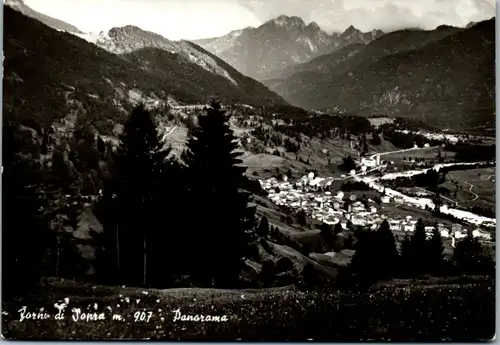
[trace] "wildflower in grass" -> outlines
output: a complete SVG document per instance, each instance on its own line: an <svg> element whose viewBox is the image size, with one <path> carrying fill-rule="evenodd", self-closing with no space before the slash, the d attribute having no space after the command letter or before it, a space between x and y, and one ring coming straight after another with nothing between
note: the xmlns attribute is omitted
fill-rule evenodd
<svg viewBox="0 0 500 345"><path fill-rule="evenodd" d="M64 299L65 304L69 304L69 298L67 297L65 298Z"/></svg>
<svg viewBox="0 0 500 345"><path fill-rule="evenodd" d="M137 299L136 302L136 304L139 304L140 300L141 299Z"/></svg>
<svg viewBox="0 0 500 345"><path fill-rule="evenodd" d="M158 299L157 298L156 303L160 303L160 299Z"/></svg>
<svg viewBox="0 0 500 345"><path fill-rule="evenodd" d="M118 307L116 308L120 308L120 304L115 305Z"/></svg>
<svg viewBox="0 0 500 345"><path fill-rule="evenodd" d="M54 307L60 311L64 309L65 309L66 305L67 304L61 303L62 304L58 303L56 303L55 302Z"/></svg>
<svg viewBox="0 0 500 345"><path fill-rule="evenodd" d="M241 299L245 299L245 295L243 293L241 296Z"/></svg>

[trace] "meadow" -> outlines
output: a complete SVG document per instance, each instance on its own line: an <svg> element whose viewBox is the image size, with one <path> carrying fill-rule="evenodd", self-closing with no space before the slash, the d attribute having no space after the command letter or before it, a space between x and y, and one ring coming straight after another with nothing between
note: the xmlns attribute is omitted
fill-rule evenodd
<svg viewBox="0 0 500 345"><path fill-rule="evenodd" d="M160 290L95 286L57 279L48 279L44 281L42 294L37 297L27 297L12 303L3 305L2 332L7 339L140 339L163 340L322 340L330 341L385 340L399 341L488 340L494 336L495 322L494 286L492 281L482 277L453 280L431 280L397 281L376 286L365 292L313 291L300 291L293 287L253 290L178 289ZM56 314L55 303L65 303L66 319L57 321L53 319L19 321L19 309L28 305L28 311L43 307L46 312ZM228 322L198 322L174 320L174 312L178 308L182 313L193 315L226 315ZM104 320L75 322L71 317L73 308L79 308L84 312L104 313ZM122 320L112 320L112 314L122 315ZM141 312L151 317L140 321Z"/></svg>
<svg viewBox="0 0 500 345"><path fill-rule="evenodd" d="M457 201L462 206L467 207L480 206L495 209L495 199L496 187L495 189L496 172L496 168L483 168L479 169L461 170L447 172L446 182L442 185L454 192L456 188L454 183L457 183L459 187L457 194L453 199Z"/></svg>
<svg viewBox="0 0 500 345"><path fill-rule="evenodd" d="M454 152L446 151L439 147L430 147L421 149L404 152L393 153L381 156L382 160L399 162L406 158L407 163L414 159L424 159L429 161L433 160L437 164L437 157L439 152L441 152L441 156L443 157L445 162L449 161L453 159L455 154Z"/></svg>

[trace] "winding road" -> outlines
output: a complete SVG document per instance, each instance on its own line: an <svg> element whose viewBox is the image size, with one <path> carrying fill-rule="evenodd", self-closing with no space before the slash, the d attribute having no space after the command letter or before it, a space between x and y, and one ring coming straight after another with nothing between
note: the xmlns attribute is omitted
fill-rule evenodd
<svg viewBox="0 0 500 345"><path fill-rule="evenodd" d="M474 195L474 199L473 199L469 201L474 201L478 199L480 197L477 194L472 191L472 189L474 186L474 185L468 182L464 181L464 183L470 185L470 187L468 191L470 193Z"/></svg>

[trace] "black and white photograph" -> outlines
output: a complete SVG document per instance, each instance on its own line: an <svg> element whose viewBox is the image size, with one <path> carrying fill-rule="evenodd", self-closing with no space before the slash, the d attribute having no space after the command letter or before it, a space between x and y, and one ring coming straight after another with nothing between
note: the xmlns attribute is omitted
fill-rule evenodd
<svg viewBox="0 0 500 345"><path fill-rule="evenodd" d="M2 230L1 335L8 340L312 341L345 342L376 341L477 342L495 339L496 203L495 0L3 0L2 135Z"/></svg>

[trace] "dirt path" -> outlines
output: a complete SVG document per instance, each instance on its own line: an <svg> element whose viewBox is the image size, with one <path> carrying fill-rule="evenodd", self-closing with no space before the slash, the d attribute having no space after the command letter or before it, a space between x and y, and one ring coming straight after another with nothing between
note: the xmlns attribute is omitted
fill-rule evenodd
<svg viewBox="0 0 500 345"><path fill-rule="evenodd" d="M173 127L170 131L170 132L164 134L163 139L163 140L167 139L165 138L174 132L173 131L177 128L177 125Z"/></svg>
<svg viewBox="0 0 500 345"><path fill-rule="evenodd" d="M477 194L472 191L472 189L474 186L474 185L468 182L464 181L464 183L470 185L470 187L468 191L470 193L473 195L474 195L474 199L473 199L469 201L474 201L478 199L480 197Z"/></svg>
<svg viewBox="0 0 500 345"><path fill-rule="evenodd" d="M490 180L490 178L495 176L497 175L488 175L486 179L483 179L484 176L482 176L480 177L481 181L486 181Z"/></svg>

